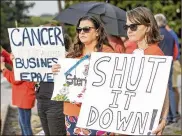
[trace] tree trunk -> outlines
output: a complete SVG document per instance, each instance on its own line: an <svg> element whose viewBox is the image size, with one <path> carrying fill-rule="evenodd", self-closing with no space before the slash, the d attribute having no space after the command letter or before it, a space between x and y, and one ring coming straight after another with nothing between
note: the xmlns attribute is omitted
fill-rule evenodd
<svg viewBox="0 0 182 136"><path fill-rule="evenodd" d="M58 4L58 7L59 13L62 11L61 0L57 0Z"/></svg>

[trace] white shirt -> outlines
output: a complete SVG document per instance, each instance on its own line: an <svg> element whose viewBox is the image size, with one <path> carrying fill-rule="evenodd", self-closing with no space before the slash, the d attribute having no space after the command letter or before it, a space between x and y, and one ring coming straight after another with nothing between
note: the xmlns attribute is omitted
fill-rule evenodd
<svg viewBox="0 0 182 136"><path fill-rule="evenodd" d="M144 55L144 50L139 48L137 49L135 49L132 54L139 55Z"/></svg>

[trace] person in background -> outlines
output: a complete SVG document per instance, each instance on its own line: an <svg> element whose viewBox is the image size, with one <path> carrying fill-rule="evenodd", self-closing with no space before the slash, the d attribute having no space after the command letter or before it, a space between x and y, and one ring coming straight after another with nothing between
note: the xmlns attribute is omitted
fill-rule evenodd
<svg viewBox="0 0 182 136"><path fill-rule="evenodd" d="M180 50L180 47L179 47L179 40L178 40L178 37L177 34L169 26L168 24L166 24L166 26L165 27L167 31L172 35L175 41L178 50L178 54L176 59L178 60L180 59L180 53L179 50ZM165 17L165 16L163 15ZM167 22L166 22L167 23Z"/></svg>
<svg viewBox="0 0 182 136"><path fill-rule="evenodd" d="M130 54L136 49L138 48L136 42L130 41L128 37L120 37L124 43L125 48L125 52L129 53Z"/></svg>
<svg viewBox="0 0 182 136"><path fill-rule="evenodd" d="M127 52L130 53L128 52L132 53L137 47L137 44L135 42L129 41L128 37L122 37L111 35L110 35L107 37L109 41L109 43L113 48L115 53L123 53Z"/></svg>
<svg viewBox="0 0 182 136"><path fill-rule="evenodd" d="M10 54L4 50L2 50L1 55L1 70L4 76L12 86L12 104L18 107L18 115L19 123L21 130L23 136L33 135L32 129L31 126L31 110L34 106L35 100L35 93L34 86L35 88L35 83L26 81L16 81L14 76L14 72L13 70L11 71L7 69L5 65L5 61L8 62L12 65L12 61L9 61L15 58L14 57L12 54L10 57Z"/></svg>
<svg viewBox="0 0 182 136"><path fill-rule="evenodd" d="M66 53L65 56L67 56L67 53L68 55L70 51L71 53L72 47L72 40L70 36L68 34L64 33L64 39L65 49Z"/></svg>
<svg viewBox="0 0 182 136"><path fill-rule="evenodd" d="M158 44L162 38L160 35L158 26L152 13L148 8L142 7L137 7L137 8L127 11L127 21L125 27L124 25L124 29L126 29L129 40L133 42L136 42L138 48L133 51L134 54L151 55L158 55L163 56L164 54L160 48L159 48ZM162 110L161 117L159 124L156 130L155 129L152 133L157 135L161 135L164 128L165 128L167 116L168 115L169 105L168 91L166 89L166 94Z"/></svg>
<svg viewBox="0 0 182 136"><path fill-rule="evenodd" d="M69 58L78 58L80 59L86 55L91 53L92 52L109 52L113 53L114 51L111 45L109 44L106 33L103 26L100 21L96 18L92 16L85 16L81 18L80 18L78 22L76 30L77 32L77 38L74 45L73 50L74 51L70 53L66 56ZM102 132L100 131L95 130L80 128L76 127L76 124L79 117L80 107L81 109L81 103L78 103L64 102L64 106L65 122L66 127L67 135L98 135ZM52 68L52 72L54 73L58 72L61 67L59 64L55 64ZM111 133L101 131L103 132L101 133L107 135Z"/></svg>
<svg viewBox="0 0 182 136"><path fill-rule="evenodd" d="M63 102L61 101L52 101L51 99L53 92L54 86L54 82L41 82L36 86L38 86L36 90L37 108L40 119L45 135L66 135L65 122L65 117L63 113ZM46 27L57 26L57 24L49 23L42 26Z"/></svg>
<svg viewBox="0 0 182 136"><path fill-rule="evenodd" d="M179 59L180 61L180 52L179 52L180 50L178 38L177 34L168 26L170 25L166 25L166 27L165 27L168 31L173 37L175 40L175 42L178 48L178 55L176 60L174 60L173 67L172 82L173 91L175 92L176 108L177 120L180 119L179 107L180 95L178 88L177 82L178 76L179 75L181 74L181 67Z"/></svg>
<svg viewBox="0 0 182 136"><path fill-rule="evenodd" d="M166 17L162 14L157 14L153 17L155 17L157 24L160 30L160 34L164 36L163 40L160 41L159 46L166 56L172 56L174 61L175 60L176 60L178 55L178 51L177 46L173 37L167 30L165 27L166 27L167 23ZM170 72L168 84L169 92L169 109L168 120L168 124L169 124L173 123L177 121L176 106L175 95L174 91L172 87L172 81L173 67L173 63L172 63Z"/></svg>
<svg viewBox="0 0 182 136"><path fill-rule="evenodd" d="M124 43L120 37L119 36L109 35L107 37L109 41L109 43L113 48L115 53L124 53L125 52L125 48Z"/></svg>
<svg viewBox="0 0 182 136"><path fill-rule="evenodd" d="M128 37L120 37L118 36L110 35L107 37L109 41L109 43L113 48L115 53L123 53L127 52L130 53L128 52L132 53L134 49L135 50L137 48L137 44L135 42L129 41Z"/></svg>

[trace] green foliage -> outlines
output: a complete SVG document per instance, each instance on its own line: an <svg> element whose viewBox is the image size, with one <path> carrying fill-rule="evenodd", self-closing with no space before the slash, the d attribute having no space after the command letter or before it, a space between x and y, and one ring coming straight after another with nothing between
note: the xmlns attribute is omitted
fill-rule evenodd
<svg viewBox="0 0 182 136"><path fill-rule="evenodd" d="M31 17L32 25L33 26L38 26L43 24L47 21L49 20L44 20L40 17L34 16Z"/></svg>
<svg viewBox="0 0 182 136"><path fill-rule="evenodd" d="M181 14L181 13L177 13L177 11L179 12L181 9L181 1L179 0L146 0L125 0L117 3L119 4L115 5L127 11L137 7L138 6L144 6L148 8L152 11L154 15L158 13L161 13L165 15L168 21L169 26L176 32L179 33L180 28L182 27L181 22L181 18L180 20ZM113 0L116 1L120 1L118 0ZM113 4L113 1L110 2Z"/></svg>
<svg viewBox="0 0 182 136"><path fill-rule="evenodd" d="M58 94L51 100L60 101L70 101L67 96L67 95L60 94L62 95Z"/></svg>
<svg viewBox="0 0 182 136"><path fill-rule="evenodd" d="M15 25L15 21L19 22L18 23L18 27L33 26L37 26L45 24L51 22L57 23L56 21L52 20L53 16L46 16L36 17L32 16L32 17L27 16L25 11L27 11L34 6L34 3L27 4L26 5L25 0L3 0L1 3L1 30L0 45L2 45L6 50L10 51L9 41L7 28L17 27ZM125 11L130 10L138 6L143 6L147 7L152 10L153 14L162 13L167 17L169 26L176 32L180 35L180 30L182 26L180 18L181 18L181 1L179 0L108 0L110 3L115 5L120 8L124 9ZM75 26L65 25L66 32L72 37L72 39L76 36ZM66 2L65 8L66 8L73 4L85 1L88 1L86 0L68 0L64 1ZM107 0L94 0L100 2L104 2ZM181 38L180 41L181 43Z"/></svg>
<svg viewBox="0 0 182 136"><path fill-rule="evenodd" d="M176 135L182 135L182 131L179 130L175 130L174 133Z"/></svg>
<svg viewBox="0 0 182 136"><path fill-rule="evenodd" d="M148 8L152 11L154 15L158 13L160 13L164 14L167 18L169 26L177 33L180 34L180 30L182 26L181 23L181 5L181 1L179 0L109 0L110 3L120 8L125 10L126 11L130 10L139 6L144 6ZM86 1L84 0L73 0L71 1L66 1L66 8L73 4L80 2ZM73 34L73 29L68 29L68 33L71 37ZM94 0L97 1L102 2L106 2L106 0ZM179 13L176 12L178 11Z"/></svg>
<svg viewBox="0 0 182 136"><path fill-rule="evenodd" d="M56 23L58 22L56 21L51 19L53 18L51 16L47 17L45 17L39 16L41 17L37 16L32 16L30 20L31 20L31 24L28 26L34 26L34 27L46 24L51 22Z"/></svg>
<svg viewBox="0 0 182 136"><path fill-rule="evenodd" d="M1 1L1 30L0 43L6 50L10 51L10 48L8 34L7 28L9 28L16 27L15 22L17 22L18 26L22 26L29 25L31 22L30 17L25 14L25 10L26 11L30 8L34 6L34 3L26 4L24 0L5 0Z"/></svg>
<svg viewBox="0 0 182 136"><path fill-rule="evenodd" d="M15 25L15 21L17 21L19 26L21 26L23 24L29 24L30 22L30 17L25 14L25 11L29 10L28 9L33 7L34 5L34 3L26 4L24 0L18 1L20 0L5 0L7 1L2 1L2 5L1 9L4 15L5 13L6 17L6 21L11 23L8 25L12 25L12 26L16 27Z"/></svg>
<svg viewBox="0 0 182 136"><path fill-rule="evenodd" d="M73 39L75 38L76 34L76 27L71 25L65 25L65 27L64 27L67 34Z"/></svg>

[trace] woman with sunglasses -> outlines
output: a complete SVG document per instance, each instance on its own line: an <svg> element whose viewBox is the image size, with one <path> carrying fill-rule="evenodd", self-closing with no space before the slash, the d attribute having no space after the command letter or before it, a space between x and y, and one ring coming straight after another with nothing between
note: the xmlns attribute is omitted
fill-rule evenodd
<svg viewBox="0 0 182 136"><path fill-rule="evenodd" d="M158 44L162 38L160 35L158 26L154 17L152 13L148 8L142 7L138 7L127 12L127 21L125 26L124 27L127 31L127 33L129 40L137 43L138 47L138 48L133 51L134 54L153 55L158 55L163 56L164 54L158 46ZM151 133L161 135L164 128L165 128L167 116L168 115L169 105L168 91L167 89L165 99L161 115L161 119L157 129Z"/></svg>
<svg viewBox="0 0 182 136"><path fill-rule="evenodd" d="M99 20L92 16L85 16L81 18L80 18L78 22L76 30L77 32L77 38L73 48L73 52L70 53L66 56L69 58L80 58L80 59L86 55L91 53L92 52L114 52L112 47L109 45L106 33L103 26ZM66 127L67 135L95 135L108 134L110 133L106 132L94 130L85 129L81 128L77 128L76 125L80 110L81 106L81 104L77 103L75 104L67 102L64 102L64 106L65 122ZM54 66L53 64L52 71L53 73L58 72L61 67L57 64L55 64Z"/></svg>

